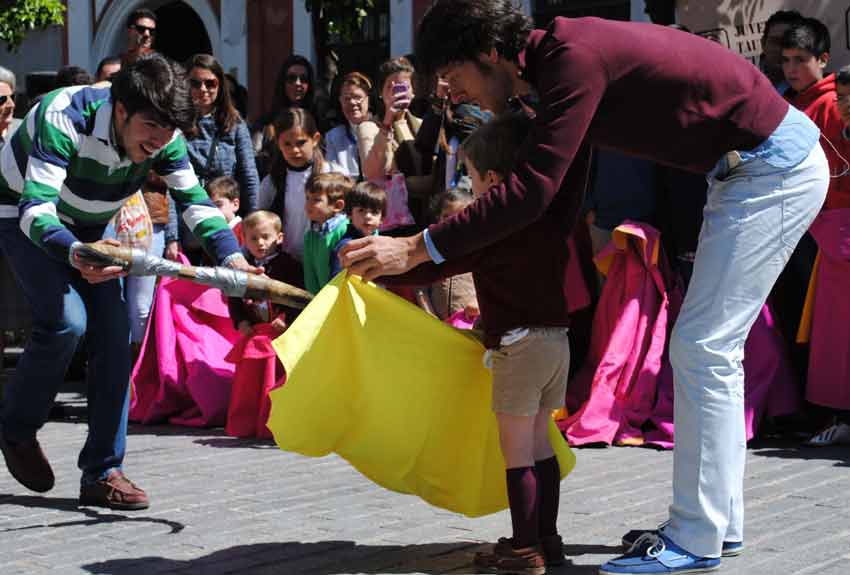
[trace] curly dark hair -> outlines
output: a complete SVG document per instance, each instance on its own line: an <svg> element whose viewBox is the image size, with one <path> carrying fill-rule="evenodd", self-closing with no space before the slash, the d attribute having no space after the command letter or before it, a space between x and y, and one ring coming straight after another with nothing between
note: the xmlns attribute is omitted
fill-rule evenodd
<svg viewBox="0 0 850 575"><path fill-rule="evenodd" d="M142 111L153 114L158 122L166 126L175 127L188 134L193 133L196 119L196 111L190 96L189 85L185 71L180 65L157 53L151 53L141 57L115 74L112 79L111 92L113 102L121 102L127 112L129 117Z"/></svg>
<svg viewBox="0 0 850 575"><path fill-rule="evenodd" d="M417 30L415 50L418 71L430 77L440 69L450 64L468 61L478 62L478 54L490 52L493 47L505 59L516 62L520 53L525 47L533 23L512 0L437 0L422 18Z"/></svg>

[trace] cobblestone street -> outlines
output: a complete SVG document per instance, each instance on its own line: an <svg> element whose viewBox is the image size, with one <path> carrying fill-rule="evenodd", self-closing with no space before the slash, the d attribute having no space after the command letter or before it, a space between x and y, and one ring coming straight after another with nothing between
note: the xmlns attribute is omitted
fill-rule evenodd
<svg viewBox="0 0 850 575"><path fill-rule="evenodd" d="M473 520L431 507L418 499L386 491L369 482L338 457L311 459L278 450L272 443L240 440L224 436L221 430L132 426L125 471L152 497L151 509L137 513L77 507L78 481L76 458L85 436L84 403L77 394L64 393L65 417L48 423L39 437L57 474L57 486L44 497L27 492L4 469L0 474L0 551L3 575L68 574L288 574L472 573L471 557L483 544L509 532L507 512ZM747 515L746 553L722 562L724 575L848 574L850 557L850 448L801 449L792 444L769 444L750 449L746 479ZM600 563L619 552L619 536L631 528L650 527L664 518L670 499L672 453L635 448L578 449L578 466L562 485L560 527L569 564L548 572L557 575L593 575Z"/></svg>

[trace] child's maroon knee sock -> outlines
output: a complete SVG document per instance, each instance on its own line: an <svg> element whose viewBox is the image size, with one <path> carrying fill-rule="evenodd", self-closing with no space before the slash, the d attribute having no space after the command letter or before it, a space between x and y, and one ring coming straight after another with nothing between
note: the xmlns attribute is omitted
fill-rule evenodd
<svg viewBox="0 0 850 575"><path fill-rule="evenodd" d="M559 504L560 478L560 468L556 456L535 462L537 478L539 505L538 503L539 522L539 537L553 536L557 534L557 520Z"/></svg>
<svg viewBox="0 0 850 575"><path fill-rule="evenodd" d="M535 467L520 467L506 470L507 489L513 529L513 548L521 548L535 545L539 543L538 527L538 482Z"/></svg>

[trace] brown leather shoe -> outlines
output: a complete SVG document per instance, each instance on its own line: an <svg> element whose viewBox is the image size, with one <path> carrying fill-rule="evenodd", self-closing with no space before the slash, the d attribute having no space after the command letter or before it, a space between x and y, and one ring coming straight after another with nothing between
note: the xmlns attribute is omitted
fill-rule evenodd
<svg viewBox="0 0 850 575"><path fill-rule="evenodd" d="M509 539L500 539L490 553L476 553L474 560L474 565L479 568L521 575L546 575L546 563L543 555L540 546L534 546L516 549L511 546Z"/></svg>
<svg viewBox="0 0 850 575"><path fill-rule="evenodd" d="M544 557L546 566L559 566L565 564L565 559L563 551L563 544L561 536L556 534L551 536L544 536L540 537L540 545L542 553ZM512 538L500 538L494 547L494 553L497 546L503 549L512 548Z"/></svg>
<svg viewBox="0 0 850 575"><path fill-rule="evenodd" d="M49 462L36 439L15 444L10 443L0 435L0 445L8 470L15 479L30 490L43 493L53 489L55 478Z"/></svg>
<svg viewBox="0 0 850 575"><path fill-rule="evenodd" d="M141 510L149 507L149 501L146 493L127 478L121 471L115 470L104 480L81 486L79 502L80 506L96 506L119 510Z"/></svg>

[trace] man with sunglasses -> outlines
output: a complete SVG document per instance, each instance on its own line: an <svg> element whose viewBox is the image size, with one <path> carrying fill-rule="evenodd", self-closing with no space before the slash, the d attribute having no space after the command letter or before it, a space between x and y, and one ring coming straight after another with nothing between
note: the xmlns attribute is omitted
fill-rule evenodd
<svg viewBox="0 0 850 575"><path fill-rule="evenodd" d="M156 34L157 16L152 10L142 8L132 11L127 19L127 50L122 56L122 64L125 66L132 63L142 55L152 52Z"/></svg>
<svg viewBox="0 0 850 575"><path fill-rule="evenodd" d="M36 492L47 492L55 485L52 469L36 438L80 338L86 333L89 348L88 391L88 437L77 462L82 472L80 504L128 510L148 508L148 496L121 472L125 451L131 362L127 310L118 278L124 275L120 266L99 267L79 257L80 243L100 241L117 244L114 240L100 240L107 222L139 188L152 169L163 179L189 227L218 264L250 272L262 271L248 265L225 219L201 187L188 159L186 143L180 131L191 127L196 119L183 69L158 54L146 55L116 74L109 87L77 86L53 91L28 113L21 127L0 151L0 249L8 260L32 309L32 334L12 380L6 386L1 420L0 446L10 473L23 485Z"/></svg>

